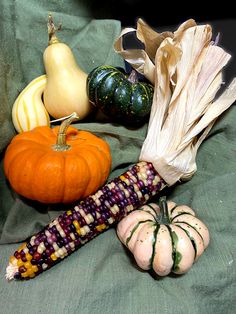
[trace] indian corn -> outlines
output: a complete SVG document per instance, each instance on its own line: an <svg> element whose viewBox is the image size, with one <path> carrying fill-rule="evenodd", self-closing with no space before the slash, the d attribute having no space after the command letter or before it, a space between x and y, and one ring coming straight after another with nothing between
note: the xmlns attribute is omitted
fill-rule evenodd
<svg viewBox="0 0 236 314"><path fill-rule="evenodd" d="M23 244L10 258L9 264L7 268L6 277L8 280L15 279L27 279L32 278L49 268L60 261L100 233L119 221L131 211L139 207L145 203L154 195L164 188L166 184L161 178L153 167L151 163L143 162L139 162L122 175L116 178L104 186L93 195L86 198L71 210L66 211L47 225L42 231L32 236L28 242Z"/></svg>

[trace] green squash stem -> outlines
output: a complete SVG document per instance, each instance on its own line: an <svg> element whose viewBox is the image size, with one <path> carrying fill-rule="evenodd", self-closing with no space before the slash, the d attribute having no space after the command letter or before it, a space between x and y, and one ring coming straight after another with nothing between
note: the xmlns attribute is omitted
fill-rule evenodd
<svg viewBox="0 0 236 314"><path fill-rule="evenodd" d="M129 75L128 79L127 80L131 82L133 84L137 83L138 81L138 77L137 72L133 69Z"/></svg>
<svg viewBox="0 0 236 314"><path fill-rule="evenodd" d="M170 217L169 216L168 207L166 199L166 196L162 196L164 197L160 197L159 203L160 211L160 222L163 224L167 225L171 223Z"/></svg>

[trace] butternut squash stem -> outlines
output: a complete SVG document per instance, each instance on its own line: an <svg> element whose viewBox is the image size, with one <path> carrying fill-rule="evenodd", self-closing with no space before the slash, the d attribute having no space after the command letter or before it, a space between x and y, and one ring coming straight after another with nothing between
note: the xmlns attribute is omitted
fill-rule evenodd
<svg viewBox="0 0 236 314"><path fill-rule="evenodd" d="M58 133L57 138L57 143L52 146L53 150L58 151L63 151L68 150L72 147L66 143L66 133L68 128L72 122L78 120L79 118L79 117L76 112L73 112L70 116L61 123Z"/></svg>
<svg viewBox="0 0 236 314"><path fill-rule="evenodd" d="M161 215L161 223L164 224L170 224L171 221L170 220L168 209L166 198L166 196L164 196L159 199L159 203Z"/></svg>
<svg viewBox="0 0 236 314"><path fill-rule="evenodd" d="M59 40L56 35L56 31L59 31L61 29L61 25L60 23L58 27L56 27L53 21L52 15L50 14L49 13L48 20L48 25L47 23L48 30L48 34L49 38L48 45L55 44L53 43L58 43L59 41Z"/></svg>

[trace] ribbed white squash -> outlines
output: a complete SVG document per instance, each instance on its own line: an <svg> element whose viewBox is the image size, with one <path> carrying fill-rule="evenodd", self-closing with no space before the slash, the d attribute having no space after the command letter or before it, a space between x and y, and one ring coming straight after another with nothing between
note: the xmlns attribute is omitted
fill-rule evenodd
<svg viewBox="0 0 236 314"><path fill-rule="evenodd" d="M43 92L45 88L46 84L46 75L41 75L30 82L19 95L15 101L13 105L12 112L12 121L15 128L19 133L26 131L32 130L34 128L38 126L45 126L50 124L50 120L49 115L44 105L42 98Z"/></svg>
<svg viewBox="0 0 236 314"><path fill-rule="evenodd" d="M133 254L138 266L144 270L153 269L155 273L161 276L165 276L172 272L176 274L181 274L186 273L203 253L209 243L210 238L208 229L204 223L196 217L194 211L189 207L185 205L177 205L171 201L167 203L163 200L159 207L156 203L147 204L129 214L118 223L117 230L117 234L120 240ZM165 207L161 204L166 203Z"/></svg>

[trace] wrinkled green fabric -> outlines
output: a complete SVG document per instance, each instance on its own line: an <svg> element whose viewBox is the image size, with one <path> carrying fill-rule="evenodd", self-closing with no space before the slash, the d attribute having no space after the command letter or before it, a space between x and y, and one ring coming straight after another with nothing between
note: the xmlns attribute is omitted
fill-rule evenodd
<svg viewBox="0 0 236 314"><path fill-rule="evenodd" d="M232 106L218 121L200 148L197 158L198 171L189 182L183 183L163 192L167 194L168 199L172 199L178 203L188 205L195 209L197 216L205 222L209 229L211 238L209 247L187 274L180 276L168 276L162 279L156 279L147 272L140 270L136 265L132 256L119 241L114 228L110 229L91 241L60 263L32 280L23 282L6 282L4 276L9 257L19 246L19 242L38 231L65 208L56 206L50 207L27 201L14 193L4 178L2 164L3 152L1 156L0 169L0 294L1 313L8 314L29 313L62 314L73 313L94 314L99 312L121 314L150 314L159 313L166 314L235 313L236 303L236 220L236 107ZM87 71L100 64L110 64L122 66L123 62L114 53L112 46L114 40L120 31L120 22L111 20L95 20L86 1L73 1L20 0L16 1L1 1L0 20L0 137L1 151L8 144L15 132L11 122L11 108L16 95L29 81L43 72L42 53L47 43L46 22L48 11L52 12L56 21L62 22L63 30L60 34L60 38L71 46L82 68ZM107 140L110 146L112 155L112 169L109 179L113 178L121 173L138 160L140 149L146 134L147 125L134 130L100 120L77 123L78 128L88 130Z"/></svg>

